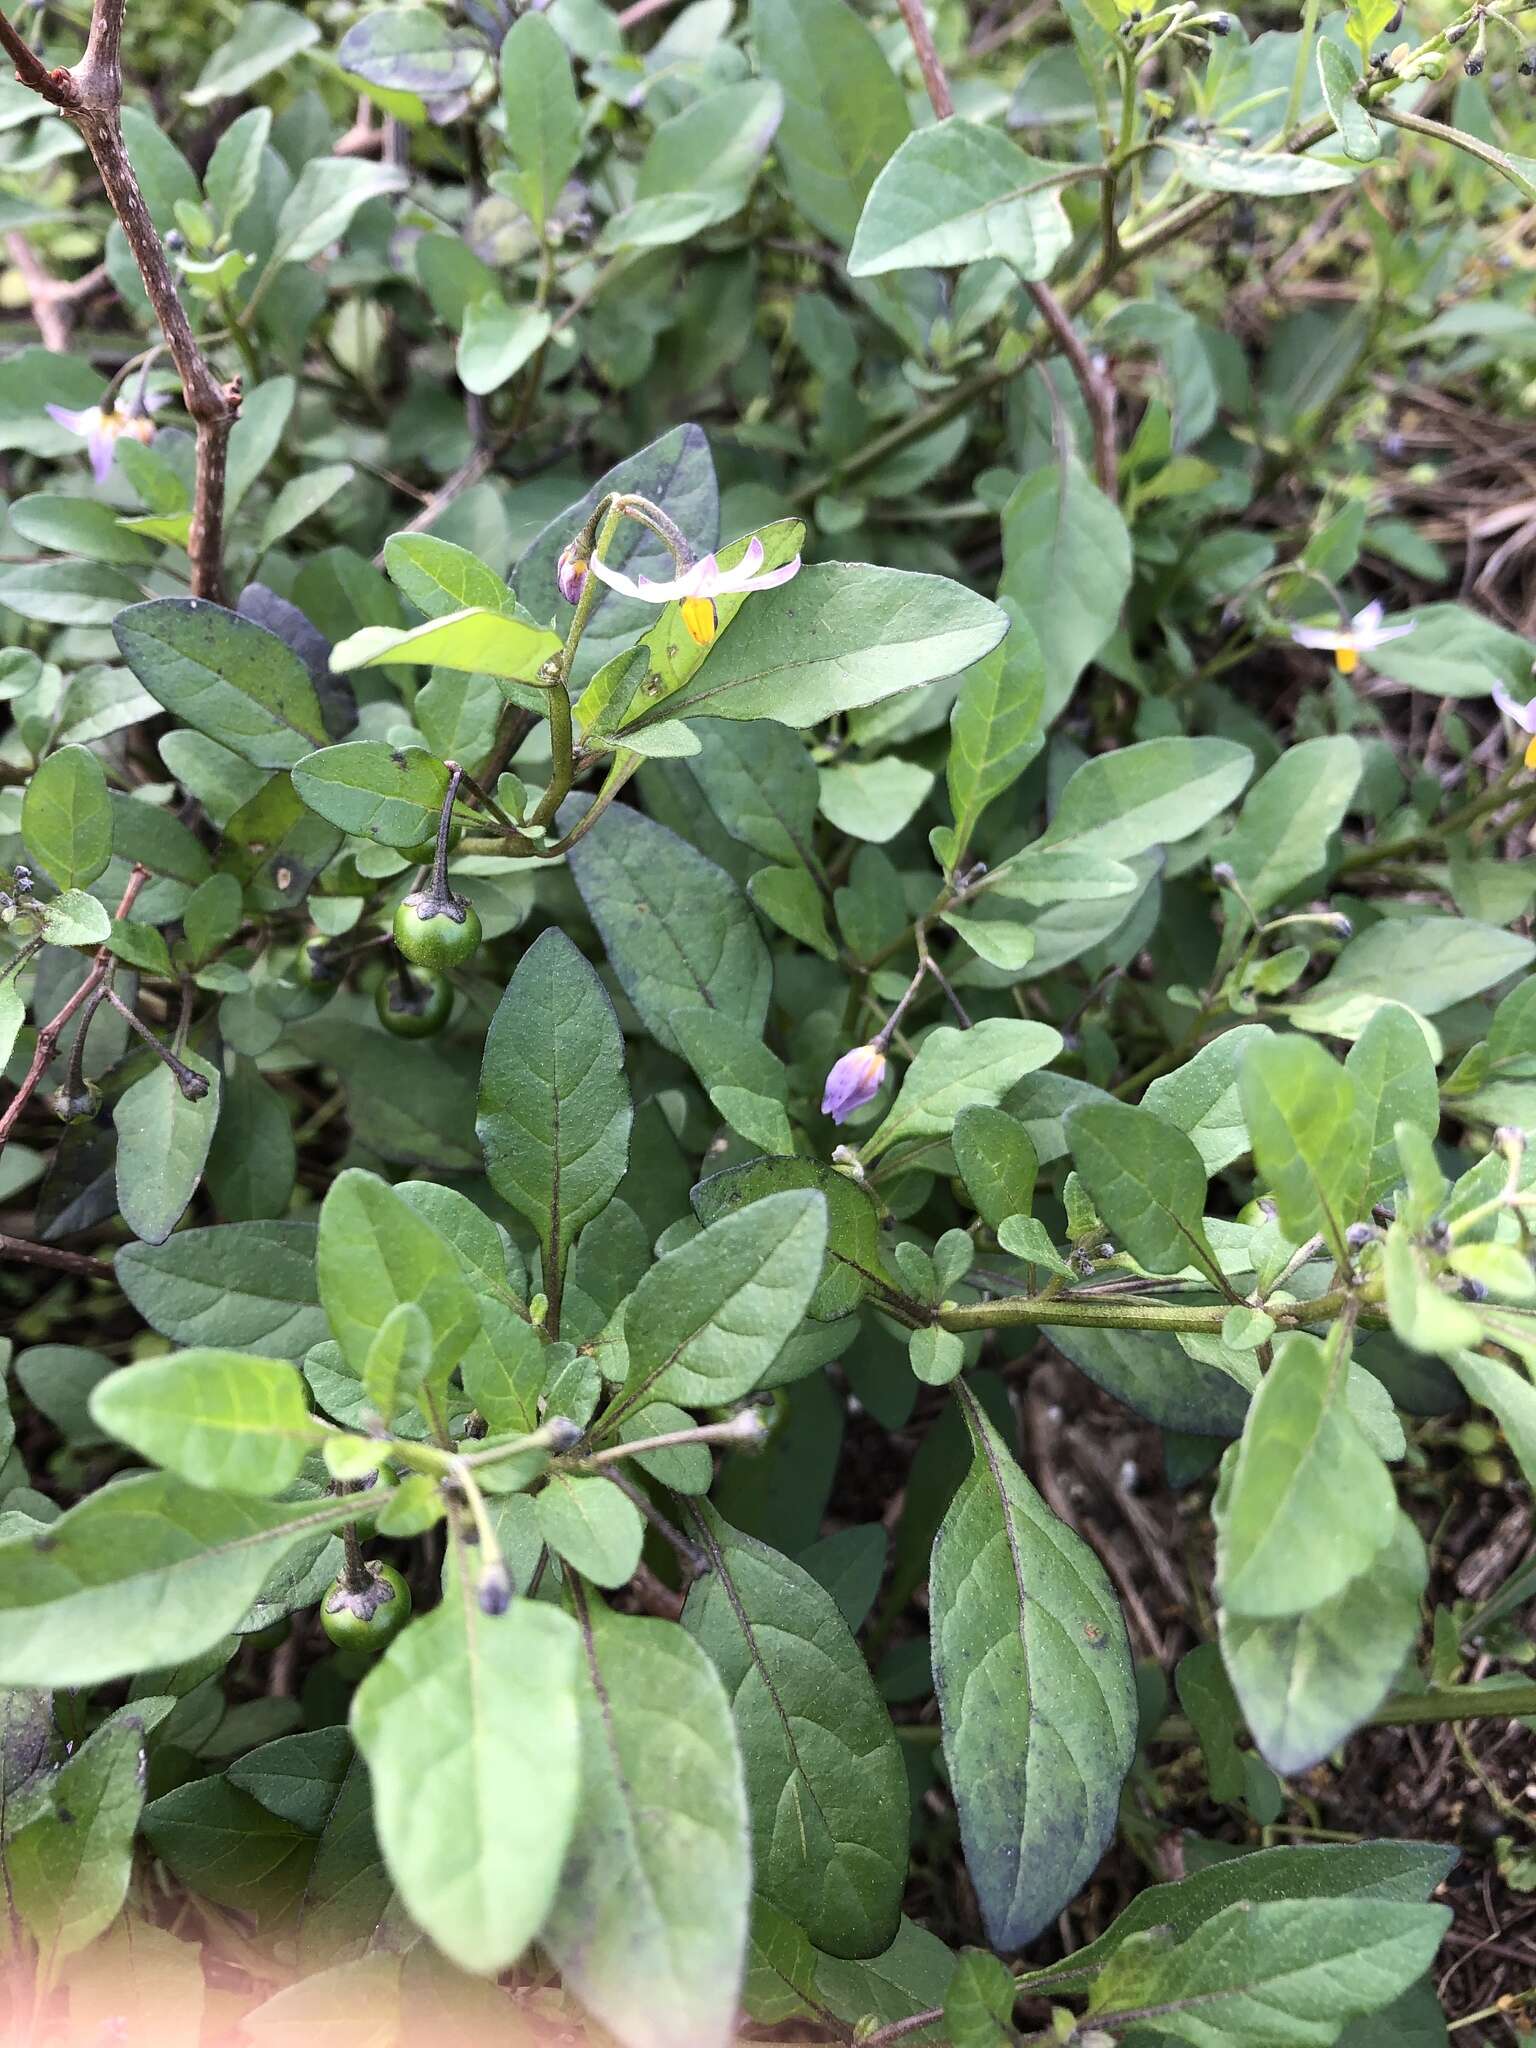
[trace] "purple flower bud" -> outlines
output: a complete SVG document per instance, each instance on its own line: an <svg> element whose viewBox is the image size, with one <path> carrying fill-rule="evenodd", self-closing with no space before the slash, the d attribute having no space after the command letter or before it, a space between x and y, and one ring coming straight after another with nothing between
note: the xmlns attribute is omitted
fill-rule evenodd
<svg viewBox="0 0 1536 2048"><path fill-rule="evenodd" d="M881 1086L886 1066L886 1057L882 1048L872 1042L853 1049L838 1059L827 1076L821 1106L822 1114L831 1116L835 1123L841 1124L856 1110L872 1100Z"/></svg>
<svg viewBox="0 0 1536 2048"><path fill-rule="evenodd" d="M590 556L578 541L571 541L559 554L556 569L557 588L565 601L573 605L579 601L590 571Z"/></svg>

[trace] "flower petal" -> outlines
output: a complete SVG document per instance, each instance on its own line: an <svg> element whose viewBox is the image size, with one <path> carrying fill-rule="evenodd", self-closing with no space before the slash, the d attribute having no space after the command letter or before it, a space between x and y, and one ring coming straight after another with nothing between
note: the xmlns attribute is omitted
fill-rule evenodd
<svg viewBox="0 0 1536 2048"><path fill-rule="evenodd" d="M117 435L120 430L114 419L110 425L107 419L101 419L90 432L86 443L95 480L99 484L106 482L112 469Z"/></svg>
<svg viewBox="0 0 1536 2048"><path fill-rule="evenodd" d="M45 406L46 413L59 425L69 432L83 437L89 434L100 417L100 408L92 407L77 411L72 410L50 403Z"/></svg>
<svg viewBox="0 0 1536 2048"><path fill-rule="evenodd" d="M1384 603L1379 599L1374 599L1353 616L1352 625L1354 633L1363 640L1378 628L1384 615Z"/></svg>
<svg viewBox="0 0 1536 2048"><path fill-rule="evenodd" d="M828 1073L821 1105L822 1113L840 1124L876 1095L883 1079L886 1065L886 1055L876 1044L870 1043L853 1049L841 1056Z"/></svg>
<svg viewBox="0 0 1536 2048"><path fill-rule="evenodd" d="M1353 633L1337 630L1293 625L1290 629L1290 637L1294 643L1304 648L1315 650L1334 651L1352 646L1354 641Z"/></svg>
<svg viewBox="0 0 1536 2048"><path fill-rule="evenodd" d="M1492 687L1492 694L1498 709L1526 733L1536 733L1536 698L1523 705L1514 698L1500 679L1495 678Z"/></svg>
<svg viewBox="0 0 1536 2048"><path fill-rule="evenodd" d="M1358 636L1358 643L1365 652L1403 637L1415 631L1416 621L1409 621L1393 626L1378 625Z"/></svg>
<svg viewBox="0 0 1536 2048"><path fill-rule="evenodd" d="M647 579L642 579L638 582L609 567L594 555L590 563L590 571L606 586L624 595L646 602L666 602L666 598L654 594L658 587L653 585L646 587Z"/></svg>

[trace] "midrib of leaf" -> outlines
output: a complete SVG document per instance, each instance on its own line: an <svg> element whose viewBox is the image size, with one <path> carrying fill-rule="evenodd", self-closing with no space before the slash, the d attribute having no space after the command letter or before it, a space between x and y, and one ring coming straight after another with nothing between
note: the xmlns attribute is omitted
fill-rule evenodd
<svg viewBox="0 0 1536 2048"><path fill-rule="evenodd" d="M792 1725L759 1649L754 1630L730 1574L723 1554L704 1516L695 1513L693 1519L716 1575L730 1605L754 1666L780 1722L796 1780L804 1783L812 1806L831 1840L835 1843L839 1840L816 1795L814 1784L800 1759Z"/></svg>
<svg viewBox="0 0 1536 2048"><path fill-rule="evenodd" d="M601 1671L585 1593L579 1575L572 1575L572 1590L590 1679L598 1704L615 1784L619 1791L632 1870L644 1890L654 1920L670 1944L670 1930L648 1866L639 1849L640 1833L635 1816L639 1807L623 1765L614 1718L612 1700ZM675 1980L686 1983L686 1972L678 1969L675 1955L672 1959Z"/></svg>
<svg viewBox="0 0 1536 2048"><path fill-rule="evenodd" d="M189 1556L133 1572L124 1578L93 1581L76 1579L75 1592L96 1593L111 1587L128 1587L144 1577L160 1578L261 1545L292 1538L358 1516L359 1510L356 1496L346 1500L337 1500L301 1519L201 1549ZM56 1604L53 1600L28 1603L32 1607L44 1607ZM155 1519L170 1520L162 1515Z"/></svg>
<svg viewBox="0 0 1536 2048"><path fill-rule="evenodd" d="M994 197L983 200L957 213L947 214L939 221L917 232L925 234L965 224L973 220L984 220L986 215L998 208L1015 204L1039 191L1054 188L1067 181L1058 174L1012 188ZM887 246L897 250L917 238L917 234L909 234L901 240ZM966 190L964 178L951 174L947 182ZM1034 225L1030 222L1031 240L1036 239ZM1073 168L1065 165L1064 171Z"/></svg>
<svg viewBox="0 0 1536 2048"><path fill-rule="evenodd" d="M1017 1631L1024 1668L1025 1691L1031 1733L1035 1722L1035 1705L1031 1684L1031 1663L1025 1624L1026 1593L1011 1502L989 1438L983 1428L976 1399L961 1377L954 1384L965 1411L973 1441L984 1460L999 1503L1013 1576L1018 1616ZM1021 1867L1014 1881L1012 1903L1016 1904L1021 1886L1028 1878L1021 1859Z"/></svg>

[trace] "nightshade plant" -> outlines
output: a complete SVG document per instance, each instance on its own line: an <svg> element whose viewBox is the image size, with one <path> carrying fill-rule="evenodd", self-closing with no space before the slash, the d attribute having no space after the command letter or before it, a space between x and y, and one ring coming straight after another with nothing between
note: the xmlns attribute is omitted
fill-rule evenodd
<svg viewBox="0 0 1536 2048"><path fill-rule="evenodd" d="M15 2039L152 2041L436 2038L714 2048L738 2039L1299 2048L1447 2039L1432 1975L1459 1845L1319 1826L1329 1776L1383 1729L1531 1724L1530 1560L1468 1600L1431 1575L1468 1494L1536 1476L1532 867L1531 644L1483 607L1433 596L1450 566L1356 466L1409 344L1512 405L1489 348L1530 313L1490 289L1479 240L1536 191L1536 122L1464 78L1447 121L1415 109L1462 52L1475 82L1518 9L1415 20L1381 0L1279 22L1076 0L1018 41L950 5L855 12L839 0L655 5L231 6L199 42L170 8L95 0L83 57L67 9L1 19L0 176L15 281L43 338L0 361L6 500L0 819L3 1285L15 1325L0 1497L0 1815ZM1133 1654L1126 1597L1019 1429L1013 1396L1051 1355L1143 1422L1186 1509L1199 1575L1176 1669ZM1497 1788L1500 1874L1529 1889L1528 1816ZM1229 324L1222 265L1250 259L1279 297ZM1281 281L1329 263L1366 281L1287 312ZM1470 1403L1489 1420L1447 1506L1445 1468ZM1203 1832L1166 1823L1197 1779Z"/></svg>

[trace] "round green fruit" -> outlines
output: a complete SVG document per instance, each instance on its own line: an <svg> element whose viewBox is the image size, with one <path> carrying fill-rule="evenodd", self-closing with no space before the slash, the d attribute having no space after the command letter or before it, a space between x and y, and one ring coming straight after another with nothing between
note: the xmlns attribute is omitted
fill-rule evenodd
<svg viewBox="0 0 1536 2048"><path fill-rule="evenodd" d="M387 1647L410 1618L412 1603L409 1587L399 1572L385 1564L369 1560L367 1568L371 1583L355 1593L338 1577L320 1603L321 1620L327 1636L339 1649L377 1653Z"/></svg>
<svg viewBox="0 0 1536 2048"><path fill-rule="evenodd" d="M317 936L303 941L299 946L292 969L293 978L309 989L327 994L334 993L341 979L342 964L335 955L329 952L325 941Z"/></svg>
<svg viewBox="0 0 1536 2048"><path fill-rule="evenodd" d="M465 964L477 952L482 935L481 921L471 905L451 896L434 903L420 891L405 898L395 912L393 930L395 942L401 954L414 965L441 971Z"/></svg>
<svg viewBox="0 0 1536 2048"><path fill-rule="evenodd" d="M423 1039L437 1035L446 1025L453 1006L453 988L442 974L430 970L408 969L409 992L403 985L400 974L388 972L381 976L374 991L376 1013L385 1030L398 1038Z"/></svg>

